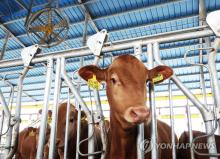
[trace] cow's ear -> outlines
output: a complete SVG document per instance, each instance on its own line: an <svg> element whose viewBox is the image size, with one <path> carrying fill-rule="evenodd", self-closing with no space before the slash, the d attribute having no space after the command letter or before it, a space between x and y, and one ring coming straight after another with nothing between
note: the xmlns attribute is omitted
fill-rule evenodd
<svg viewBox="0 0 220 159"><path fill-rule="evenodd" d="M41 108L38 112L41 116L42 113L42 110Z"/></svg>
<svg viewBox="0 0 220 159"><path fill-rule="evenodd" d="M148 79L146 80L151 81L156 84L162 82L167 79L171 77L173 75L173 71L172 68L171 68L167 66L161 66L163 65L159 66L158 66L150 70L148 70Z"/></svg>
<svg viewBox="0 0 220 159"><path fill-rule="evenodd" d="M83 120L87 118L86 113L83 111L81 111L81 120Z"/></svg>
<svg viewBox="0 0 220 159"><path fill-rule="evenodd" d="M104 81L106 81L106 75L107 69L101 69L94 65L89 65L85 66L81 68L80 69L78 72L78 73L84 80L89 81L87 80L93 78L94 74L96 77L96 78L99 82Z"/></svg>
<svg viewBox="0 0 220 159"><path fill-rule="evenodd" d="M48 110L48 117L52 117L52 110Z"/></svg>

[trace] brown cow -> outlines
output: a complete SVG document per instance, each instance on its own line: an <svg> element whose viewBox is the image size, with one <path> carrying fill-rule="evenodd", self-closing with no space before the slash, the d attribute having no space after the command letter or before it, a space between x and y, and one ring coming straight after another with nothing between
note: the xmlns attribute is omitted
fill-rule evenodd
<svg viewBox="0 0 220 159"><path fill-rule="evenodd" d="M65 131L66 121L66 117L67 103L63 103L59 106L58 111L57 131L57 149L60 159L63 159L64 157ZM76 151L77 130L77 118L78 112L72 104L71 107L70 116L69 120L68 147L68 151L67 153L68 159L75 159ZM81 121L81 135L80 140L82 140L88 138L88 123L86 119L85 113L82 110ZM100 151L101 149L101 143L100 134L99 130L95 127L95 138L97 139L96 146L96 151ZM88 142L83 142L80 147L80 151L84 154L87 154L88 146ZM89 157L84 157L79 155L80 157L80 159L86 159ZM100 158L100 155L98 155L94 157L96 158Z"/></svg>
<svg viewBox="0 0 220 159"><path fill-rule="evenodd" d="M178 159L191 159L190 151L189 138L189 132L183 132L180 137L179 139L178 154ZM205 137L203 138L199 138L201 139L195 140L194 146L195 144L195 150L199 152L200 153L208 153L208 149L207 149L209 145L207 143L207 138ZM218 153L220 153L220 137L219 135L215 135L215 137L217 148ZM205 133L197 131L193 131L193 138L205 135ZM209 157L207 156L201 156L197 154L194 155L195 159L209 159ZM220 157L217 158L220 159ZM212 146L211 144L210 146Z"/></svg>
<svg viewBox="0 0 220 159"><path fill-rule="evenodd" d="M109 145L108 159L137 159L137 149L136 145L137 131L137 125L144 122L145 126L145 139L149 139L151 137L150 118L150 114L149 110L146 106L146 81L153 81L153 78L159 75L159 74L163 76L162 81L170 77L173 73L172 69L166 66L159 66L150 70L145 67L143 63L133 56L129 55L124 55L117 57L109 67L105 69L101 69L93 65L85 66L79 70L79 75L87 81L95 75L99 82L104 81L106 82L107 95L110 106L110 126ZM171 143L171 130L169 126L162 122L158 120L158 143ZM159 149L159 159L172 159L172 149L165 150ZM145 153L145 158L150 159L150 153Z"/></svg>
<svg viewBox="0 0 220 159"><path fill-rule="evenodd" d="M15 153L16 159L35 159L37 152L37 147L39 136L39 128L28 127L20 132L19 135L18 142L18 146L16 154ZM46 134L45 143L45 144L47 143L49 138L50 132L50 127L48 123ZM48 113L48 118L51 118L52 114L51 110L49 110ZM40 114L40 111L39 112Z"/></svg>

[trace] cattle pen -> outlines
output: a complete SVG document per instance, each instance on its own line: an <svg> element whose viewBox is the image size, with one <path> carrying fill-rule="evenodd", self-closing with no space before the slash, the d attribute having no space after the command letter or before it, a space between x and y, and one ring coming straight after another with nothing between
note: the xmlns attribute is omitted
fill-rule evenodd
<svg viewBox="0 0 220 159"><path fill-rule="evenodd" d="M220 159L220 59L220 0L124 0L119 1L113 0L3 0L0 3L0 104L0 159L59 159L168 159Z"/></svg>

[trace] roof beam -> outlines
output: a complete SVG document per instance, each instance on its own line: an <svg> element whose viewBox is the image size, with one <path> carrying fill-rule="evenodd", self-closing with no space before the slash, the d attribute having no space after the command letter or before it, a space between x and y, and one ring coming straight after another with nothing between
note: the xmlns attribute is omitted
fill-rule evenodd
<svg viewBox="0 0 220 159"><path fill-rule="evenodd" d="M84 3L81 3L81 7L84 12L86 18L86 16L87 16L91 23L96 32L99 32L99 30L97 26L93 20L90 13L88 9ZM82 0L77 0L80 1Z"/></svg>
<svg viewBox="0 0 220 159"><path fill-rule="evenodd" d="M93 18L93 21L102 20L100 19L112 18L110 17L125 15L129 13L133 13L146 10L149 9L160 7L164 5L167 5L175 3L184 2L184 0L171 0L173 1L163 2L149 6L143 6L139 8L132 9L125 11L120 12L111 14L110 15L102 16L95 18ZM9 21L4 23L4 25L10 24L18 21L25 20L24 16L23 18L18 19ZM72 7L80 7L81 5L82 4L78 4L76 5L72 5L64 7L60 7L61 11L67 8ZM84 23L84 19L83 21L73 22L75 25L82 24ZM87 4L89 3L84 3L84 5Z"/></svg>
<svg viewBox="0 0 220 159"><path fill-rule="evenodd" d="M19 4L23 9L28 10L27 6L24 4L22 0L15 0L15 2Z"/></svg>
<svg viewBox="0 0 220 159"><path fill-rule="evenodd" d="M12 37L23 47L27 47L13 34L4 24L0 24L0 27L7 32L9 32Z"/></svg>

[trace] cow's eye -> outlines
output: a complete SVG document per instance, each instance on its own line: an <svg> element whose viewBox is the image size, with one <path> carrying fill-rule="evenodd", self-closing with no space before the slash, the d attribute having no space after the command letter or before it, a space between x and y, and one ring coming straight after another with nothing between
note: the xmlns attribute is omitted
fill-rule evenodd
<svg viewBox="0 0 220 159"><path fill-rule="evenodd" d="M68 121L72 123L74 120L75 119L71 119Z"/></svg>
<svg viewBox="0 0 220 159"><path fill-rule="evenodd" d="M115 84L116 83L116 79L115 78L111 78L112 85L113 84Z"/></svg>

